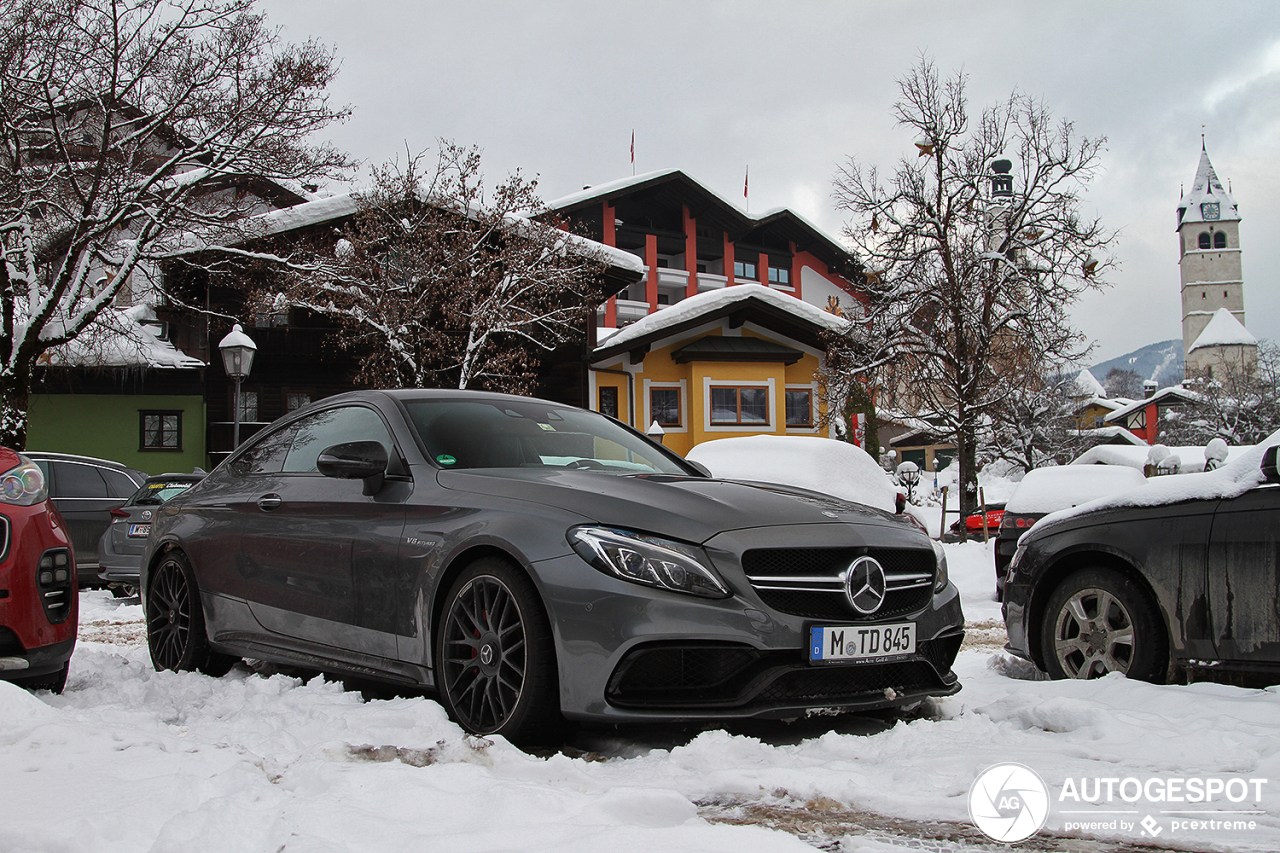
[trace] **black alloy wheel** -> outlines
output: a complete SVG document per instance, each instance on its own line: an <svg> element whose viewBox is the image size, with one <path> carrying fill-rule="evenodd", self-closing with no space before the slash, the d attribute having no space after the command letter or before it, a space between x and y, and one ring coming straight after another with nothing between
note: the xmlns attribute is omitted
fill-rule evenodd
<svg viewBox="0 0 1280 853"><path fill-rule="evenodd" d="M1047 671L1052 678L1096 678L1115 672L1144 681L1164 681L1169 653L1167 635L1157 609L1146 592L1132 579L1112 570L1099 568L1079 571L1067 577L1050 595L1042 630L1042 649Z"/></svg>
<svg viewBox="0 0 1280 853"><path fill-rule="evenodd" d="M462 727L475 734L500 734L515 742L551 735L559 722L558 693L553 643L550 628L534 585L524 573L499 558L484 558L469 566L453 584L445 600L437 648L440 696L448 712Z"/></svg>
<svg viewBox="0 0 1280 853"><path fill-rule="evenodd" d="M172 550L165 554L150 575L147 591L145 614L149 650L155 670L196 671L215 677L226 674L236 661L235 657L216 652L210 647L206 633L204 616L192 568L182 551Z"/></svg>

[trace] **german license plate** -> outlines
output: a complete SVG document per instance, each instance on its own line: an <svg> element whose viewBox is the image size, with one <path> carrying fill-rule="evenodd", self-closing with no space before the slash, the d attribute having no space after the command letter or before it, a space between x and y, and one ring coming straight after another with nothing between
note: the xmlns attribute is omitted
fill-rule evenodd
<svg viewBox="0 0 1280 853"><path fill-rule="evenodd" d="M901 657L916 653L916 625L910 622L902 623L855 626L821 627L815 626L810 629L809 660L814 663L833 662L859 662Z"/></svg>
<svg viewBox="0 0 1280 853"><path fill-rule="evenodd" d="M145 537L149 536L151 525L148 523L137 523L129 525L128 536L133 537Z"/></svg>

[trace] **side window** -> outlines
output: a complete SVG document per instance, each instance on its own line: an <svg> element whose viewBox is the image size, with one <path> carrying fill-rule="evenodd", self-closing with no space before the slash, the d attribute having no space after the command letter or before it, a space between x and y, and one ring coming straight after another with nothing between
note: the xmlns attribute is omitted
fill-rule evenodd
<svg viewBox="0 0 1280 853"><path fill-rule="evenodd" d="M55 461L51 463L54 469L60 497L73 498L109 498L107 487L96 467L79 463Z"/></svg>
<svg viewBox="0 0 1280 853"><path fill-rule="evenodd" d="M230 465L231 470L238 475L280 473L284 460L292 443L296 428L294 425L274 431L260 438L256 437L256 441L243 451Z"/></svg>
<svg viewBox="0 0 1280 853"><path fill-rule="evenodd" d="M356 441L379 441L390 453L392 446L391 437L380 416L372 409L361 406L345 406L318 412L300 421L291 447L284 462L283 471L287 473L308 473L317 471L317 459L321 452L331 446L342 443Z"/></svg>
<svg viewBox="0 0 1280 853"><path fill-rule="evenodd" d="M99 469L99 472L106 482L110 495L114 497L127 498L133 495L137 490L137 484L125 474L119 471L107 469Z"/></svg>

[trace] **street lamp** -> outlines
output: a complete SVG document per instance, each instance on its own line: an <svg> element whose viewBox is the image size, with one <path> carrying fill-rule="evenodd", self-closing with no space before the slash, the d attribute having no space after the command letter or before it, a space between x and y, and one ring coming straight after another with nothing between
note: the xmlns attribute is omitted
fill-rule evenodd
<svg viewBox="0 0 1280 853"><path fill-rule="evenodd" d="M250 374L257 345L244 333L240 324L235 324L231 332L221 340L218 346L221 351L225 372L234 379L233 418L233 451L240 444L241 380Z"/></svg>
<svg viewBox="0 0 1280 853"><path fill-rule="evenodd" d="M647 429L646 434L650 439L662 444L664 440L665 431L661 425L655 419Z"/></svg>
<svg viewBox="0 0 1280 853"><path fill-rule="evenodd" d="M910 502L914 488L918 483L920 479L920 470L917 464L911 461L904 461L898 467L897 472L899 480L903 485L907 486L908 492L907 498Z"/></svg>

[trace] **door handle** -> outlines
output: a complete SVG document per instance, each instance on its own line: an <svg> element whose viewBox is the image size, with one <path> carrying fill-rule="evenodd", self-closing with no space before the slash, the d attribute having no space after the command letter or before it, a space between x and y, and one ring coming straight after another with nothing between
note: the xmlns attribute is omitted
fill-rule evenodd
<svg viewBox="0 0 1280 853"><path fill-rule="evenodd" d="M277 508L281 505L283 501L280 495L274 493L270 493L261 497L257 500L257 506L264 511L269 511Z"/></svg>

